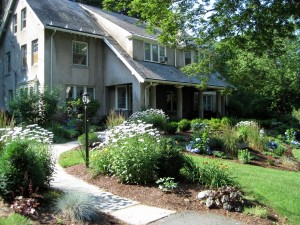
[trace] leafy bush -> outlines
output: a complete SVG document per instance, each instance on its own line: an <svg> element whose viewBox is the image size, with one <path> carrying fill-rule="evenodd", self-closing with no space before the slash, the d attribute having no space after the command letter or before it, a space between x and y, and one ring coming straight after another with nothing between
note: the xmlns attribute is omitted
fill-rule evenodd
<svg viewBox="0 0 300 225"><path fill-rule="evenodd" d="M106 124L108 128L109 129L113 128L115 126L121 125L125 120L125 118L123 114L119 113L118 114L115 110L111 110L108 115L106 120Z"/></svg>
<svg viewBox="0 0 300 225"><path fill-rule="evenodd" d="M193 140L186 146L186 150L191 152L198 153L203 153L210 154L209 142L210 140L208 136L208 132L204 132L200 133L200 132L195 135L194 134Z"/></svg>
<svg viewBox="0 0 300 225"><path fill-rule="evenodd" d="M74 192L68 192L56 201L55 205L56 213L61 215L66 218L69 219L74 222L77 221L82 223L83 222L90 222L95 221L97 220L99 216L97 208L97 205L93 197L89 195L84 193Z"/></svg>
<svg viewBox="0 0 300 225"><path fill-rule="evenodd" d="M14 213L10 215L6 218L2 217L0 217L0 224L3 225L14 225L18 224L23 225L30 225L32 224L29 219L24 216L21 215L16 213Z"/></svg>
<svg viewBox="0 0 300 225"><path fill-rule="evenodd" d="M178 183L174 182L174 178L170 177L164 177L159 179L155 182L160 186L158 188L163 191L166 192L171 191L177 188L178 187Z"/></svg>
<svg viewBox="0 0 300 225"><path fill-rule="evenodd" d="M246 149L242 149L238 150L238 158L241 163L245 164L250 162L251 160L251 156L250 152Z"/></svg>
<svg viewBox="0 0 300 225"><path fill-rule="evenodd" d="M45 187L45 185L49 184L54 167L54 163L47 145L35 141L23 140L14 140L5 146L0 157L0 195L6 200L12 200L13 196L19 195L28 196L32 190L36 190Z"/></svg>
<svg viewBox="0 0 300 225"><path fill-rule="evenodd" d="M193 160L193 159L187 156L185 156L184 159L184 165L182 169L181 170L181 175L189 182L195 183L199 182L200 176L200 168Z"/></svg>
<svg viewBox="0 0 300 225"><path fill-rule="evenodd" d="M104 148L106 149L95 151L93 151L91 155L90 162L92 170L95 175L106 174L110 174L112 173L111 164L113 160L111 152L108 148Z"/></svg>
<svg viewBox="0 0 300 225"><path fill-rule="evenodd" d="M224 150L228 156L237 157L237 148L239 140L239 137L234 127L228 126L227 125L224 129L221 137L224 145Z"/></svg>
<svg viewBox="0 0 300 225"><path fill-rule="evenodd" d="M56 143L63 143L69 140L70 140L71 136L70 132L64 127L57 123L53 123L50 129L54 136L53 137L53 142Z"/></svg>
<svg viewBox="0 0 300 225"><path fill-rule="evenodd" d="M190 121L186 119L183 119L179 121L178 124L178 128L179 130L185 132L183 131L187 131L191 129L191 125Z"/></svg>
<svg viewBox="0 0 300 225"><path fill-rule="evenodd" d="M175 134L177 131L178 127L178 123L174 121L170 122L166 122L165 125L164 129L165 133L170 134Z"/></svg>
<svg viewBox="0 0 300 225"><path fill-rule="evenodd" d="M221 121L221 119L217 118L211 118L210 120L204 120L207 121L207 122L211 128L211 129L215 130L219 130L222 126Z"/></svg>
<svg viewBox="0 0 300 225"><path fill-rule="evenodd" d="M169 177L178 178L180 173L180 169L183 167L184 163L184 157L182 151L176 146L174 141L172 139L168 138L162 138L159 143L158 145L157 154L157 176L160 177Z"/></svg>
<svg viewBox="0 0 300 225"><path fill-rule="evenodd" d="M278 156L280 156L278 157L282 156L286 149L285 148L282 144L279 144L277 148L273 150L273 153Z"/></svg>
<svg viewBox="0 0 300 225"><path fill-rule="evenodd" d="M82 101L82 98L78 98L74 100L68 100L67 103L67 112L68 116L72 118L76 118L80 117L83 118L84 114L84 105ZM95 117L100 105L95 99L91 99L89 103L87 105L87 118L91 119L91 118Z"/></svg>
<svg viewBox="0 0 300 225"><path fill-rule="evenodd" d="M95 132L91 131L93 132L89 132L88 135L88 143L90 147L94 142L99 142L99 140L98 136ZM78 139L78 141L83 145L84 149L86 144L85 141L85 134L83 134L79 136Z"/></svg>
<svg viewBox="0 0 300 225"><path fill-rule="evenodd" d="M156 128L162 131L163 130L164 130L165 123L168 121L168 118L162 110L156 109L146 109L148 110L133 113L129 118L129 121L136 121L134 122L140 121L144 122L148 124L152 124L154 128Z"/></svg>
<svg viewBox="0 0 300 225"><path fill-rule="evenodd" d="M211 161L209 162L205 162L201 165L200 166L200 182L206 186L210 188L218 188L224 186L235 186L236 184L235 180L234 179L231 175L228 166L220 163L216 161Z"/></svg>

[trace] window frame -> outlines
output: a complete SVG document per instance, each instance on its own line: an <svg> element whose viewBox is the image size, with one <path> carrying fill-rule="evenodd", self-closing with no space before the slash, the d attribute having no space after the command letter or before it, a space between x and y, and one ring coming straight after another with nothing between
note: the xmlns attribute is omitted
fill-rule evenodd
<svg viewBox="0 0 300 225"><path fill-rule="evenodd" d="M143 46L144 48L144 61L146 61L158 63L166 63L166 62L161 60L161 57L167 57L166 54L167 53L166 48L165 46L162 46L158 44L154 44L146 42L145 41ZM157 48L157 60L154 60L154 49L155 45ZM146 58L148 57L148 54L146 54L146 49L147 51L146 45L149 46L150 55L150 59Z"/></svg>
<svg viewBox="0 0 300 225"><path fill-rule="evenodd" d="M22 45L21 48L21 65L22 69L26 69L28 67L27 56L27 45L25 44L26 45Z"/></svg>
<svg viewBox="0 0 300 225"><path fill-rule="evenodd" d="M13 34L16 34L17 32L18 22L17 18L18 20L17 14L14 14L12 18L12 30Z"/></svg>
<svg viewBox="0 0 300 225"><path fill-rule="evenodd" d="M88 65L88 58L89 60L88 56L89 50L88 43L86 42L76 41L72 41L72 61L73 65L80 66L82 66L87 67ZM74 62L74 56L75 58L74 54L80 55L84 55L80 53L75 53L74 50L74 45L78 45L76 44L85 45L86 49L87 49L85 55L85 61L86 61L84 65L83 63L79 64ZM76 48L75 49L76 51Z"/></svg>
<svg viewBox="0 0 300 225"><path fill-rule="evenodd" d="M128 90L127 85L119 85L115 87L115 108L118 110L128 110ZM122 89L120 88L125 88L125 108L121 107L120 109L119 105L119 89Z"/></svg>
<svg viewBox="0 0 300 225"><path fill-rule="evenodd" d="M36 39L32 41L32 65L34 65L38 64L38 39ZM36 57L35 55L36 53Z"/></svg>
<svg viewBox="0 0 300 225"><path fill-rule="evenodd" d="M190 50L188 51L184 51L184 65L186 66L193 63L192 51ZM190 57L188 58L187 57L188 52L190 55ZM189 59L191 60L189 61L191 62L187 63L187 59Z"/></svg>
<svg viewBox="0 0 300 225"><path fill-rule="evenodd" d="M27 24L27 12L26 7L22 9L21 12L21 30L24 30L26 28Z"/></svg>
<svg viewBox="0 0 300 225"><path fill-rule="evenodd" d="M170 112L176 112L177 110L177 93L173 91L167 91L166 94L166 110ZM168 106L168 97L170 94L170 109Z"/></svg>
<svg viewBox="0 0 300 225"><path fill-rule="evenodd" d="M79 88L83 88L83 93L88 91L86 90L89 88L91 88L93 93L92 94L91 96L90 94L91 99L95 99L95 87L89 86L72 85L66 85L66 98L67 100L70 99L74 100L78 98L80 98L83 96L77 96L78 92L77 89ZM71 92L72 90L71 97L68 97L68 87Z"/></svg>

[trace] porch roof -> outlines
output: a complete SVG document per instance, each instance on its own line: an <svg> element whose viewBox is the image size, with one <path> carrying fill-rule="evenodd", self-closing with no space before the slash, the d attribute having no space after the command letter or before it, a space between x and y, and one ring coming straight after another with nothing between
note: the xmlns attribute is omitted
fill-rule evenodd
<svg viewBox="0 0 300 225"><path fill-rule="evenodd" d="M126 66L131 69L134 75L136 76L138 75L137 79L141 80L148 82L167 83L181 85L196 85L201 83L201 77L204 77L204 75L200 75L191 77L183 73L179 69L174 66L156 63L137 60L132 59L128 53L112 38L107 36L105 39L113 49L117 51L121 60L126 62ZM219 73L215 73L208 76L208 87L223 88L231 86L223 79Z"/></svg>
<svg viewBox="0 0 300 225"><path fill-rule="evenodd" d="M60 28L67 30L76 31L82 33L86 33L95 35L104 36L105 34L104 30L101 27L93 18L90 14L81 7L78 3L67 0L27 0L29 5L35 13L40 21L42 22L44 26L48 26Z"/></svg>

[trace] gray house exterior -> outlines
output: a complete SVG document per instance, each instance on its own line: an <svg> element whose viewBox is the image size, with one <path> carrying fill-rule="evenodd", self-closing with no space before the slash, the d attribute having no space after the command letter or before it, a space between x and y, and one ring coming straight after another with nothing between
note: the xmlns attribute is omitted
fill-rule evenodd
<svg viewBox="0 0 300 225"><path fill-rule="evenodd" d="M10 99L14 96L18 88L29 90L40 88L47 86L51 90L58 86L62 89L61 100L80 97L85 90L100 103L99 115L105 115L112 109L123 111L127 117L133 112L146 108L156 108L164 110L168 115L178 118L189 117L199 117L203 118L205 114L221 116L225 114L226 96L222 96L221 91L229 85L216 74L212 74L209 78L207 90L201 91L195 87L201 82L197 77L189 77L181 72L180 68L193 61L197 52L186 50L182 47L173 48L159 44L156 35L147 33L144 24L133 18L85 5L66 0L9 0L4 12L0 30L0 74L1 78L0 89L0 108L7 110Z"/></svg>

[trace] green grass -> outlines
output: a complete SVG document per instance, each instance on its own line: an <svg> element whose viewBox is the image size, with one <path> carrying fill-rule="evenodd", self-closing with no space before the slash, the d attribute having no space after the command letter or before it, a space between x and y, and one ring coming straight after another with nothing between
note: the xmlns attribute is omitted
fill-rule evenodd
<svg viewBox="0 0 300 225"><path fill-rule="evenodd" d="M217 159L226 164L230 167L233 174L240 185L243 191L245 191L247 195L253 195L260 202L273 208L282 218L287 217L290 224L300 224L300 194L299 190L300 184L300 173L298 172L285 171L266 168L255 166L238 164L228 160ZM205 161L214 160L209 158L201 156L192 156L196 163L201 163Z"/></svg>
<svg viewBox="0 0 300 225"><path fill-rule="evenodd" d="M81 151L79 150L71 150L63 153L59 156L59 160L58 161L60 165L64 168L84 163L84 159Z"/></svg>
<svg viewBox="0 0 300 225"><path fill-rule="evenodd" d="M256 207L246 208L244 209L243 213L250 215L251 215L262 218L267 218L268 215L267 210L267 209L260 206L254 206Z"/></svg>
<svg viewBox="0 0 300 225"><path fill-rule="evenodd" d="M292 151L295 158L299 161L300 161L300 149L294 148Z"/></svg>

